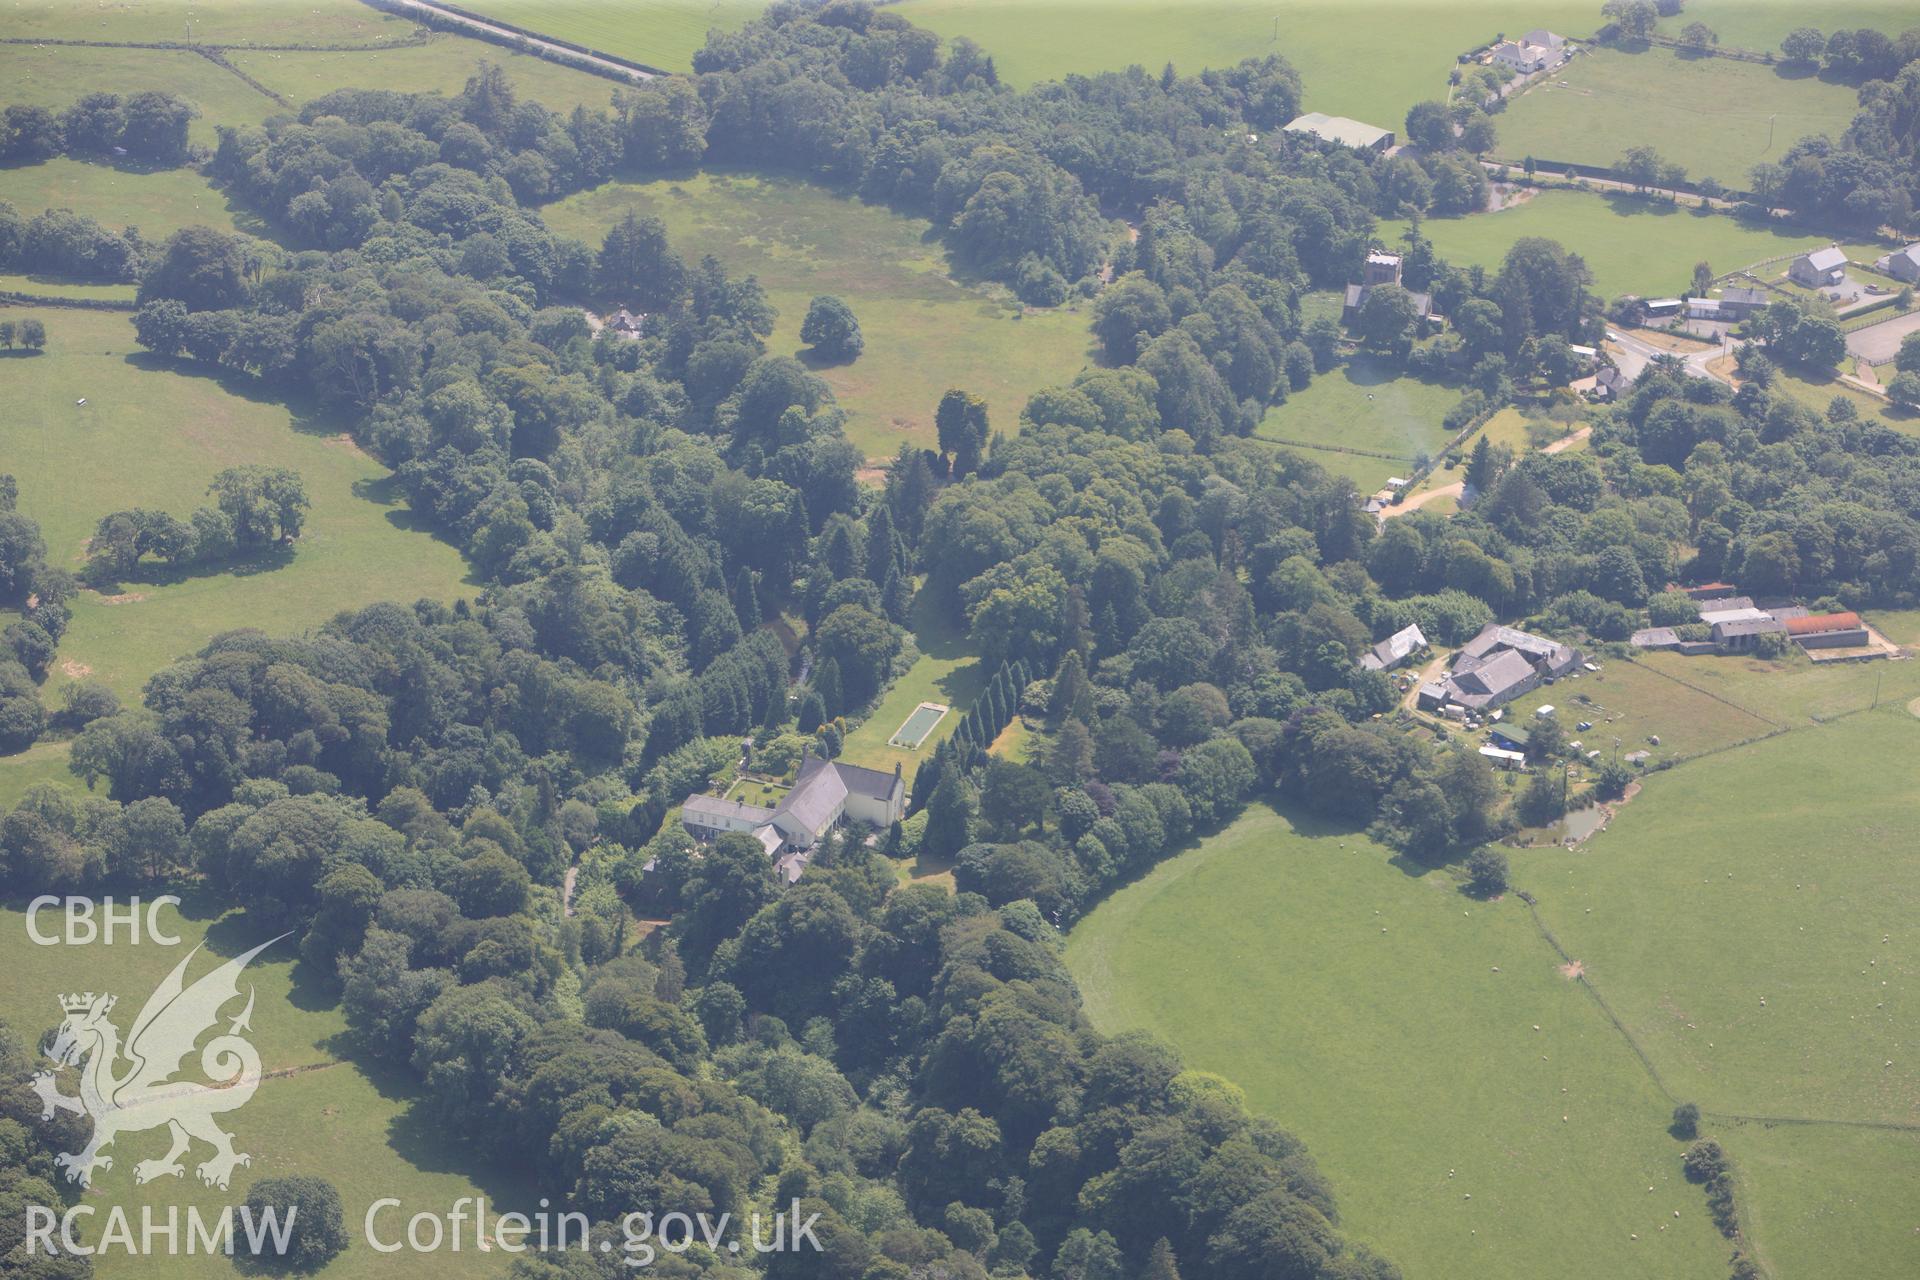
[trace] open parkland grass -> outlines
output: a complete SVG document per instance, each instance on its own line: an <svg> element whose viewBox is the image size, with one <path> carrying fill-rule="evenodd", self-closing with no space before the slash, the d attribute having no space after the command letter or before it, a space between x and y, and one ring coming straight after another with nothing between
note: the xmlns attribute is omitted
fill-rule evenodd
<svg viewBox="0 0 1920 1280"><path fill-rule="evenodd" d="M142 42L192 40L213 44L282 43L368 44L405 38L416 25L353 0L268 0L262 3L212 2L208 0L0 0L0 21L9 36Z"/></svg>
<svg viewBox="0 0 1920 1280"><path fill-rule="evenodd" d="M959 386L987 398L994 428L1011 431L1027 398L1042 387L1067 382L1091 363L1088 308L1026 309L1000 286L966 284L954 278L929 223L836 194L806 181L721 171L643 182L612 182L548 205L541 213L553 230L596 245L629 209L661 218L676 250L690 261L711 252L735 275L755 274L780 314L769 348L787 354L802 349L798 331L812 296L831 293L845 299L861 323L866 349L855 362L816 368L848 413L847 434L869 457L891 457L903 442L932 446L934 412L944 391Z"/></svg>
<svg viewBox="0 0 1920 1280"><path fill-rule="evenodd" d="M1594 193L1552 190L1500 211L1422 222L1422 231L1443 258L1458 267L1480 266L1496 272L1513 244L1524 236L1549 238L1580 254L1594 274L1594 291L1607 300L1628 293L1657 297L1686 289L1694 264L1707 260L1716 272L1734 271L1760 261L1827 245L1833 237L1779 223L1764 224L1621 192ZM1390 247L1398 245L1406 224L1381 220L1375 236Z"/></svg>
<svg viewBox="0 0 1920 1280"><path fill-rule="evenodd" d="M188 129L193 141L211 148L217 141L215 126L256 124L283 108L233 74L189 50L0 44L0 78L6 102L63 110L91 90L104 87L125 96L151 90L167 91L191 102L199 113ZM131 39L93 32L82 28L62 38ZM82 209L112 226L111 208Z"/></svg>
<svg viewBox="0 0 1920 1280"><path fill-rule="evenodd" d="M1306 1142L1336 1190L1344 1228L1389 1256L1410 1276L1472 1276L1480 1280L1716 1276L1728 1249L1709 1221L1703 1193L1682 1178L1679 1144L1664 1132L1671 1106L1581 989L1565 978L1516 897L1485 904L1462 896L1450 874L1411 867L1359 834L1329 831L1258 805L1231 826L1116 893L1073 930L1065 956L1102 1031L1146 1028L1178 1047L1189 1067L1226 1075Z"/></svg>
<svg viewBox="0 0 1920 1280"><path fill-rule="evenodd" d="M297 950L291 938L261 954L243 974L242 987L256 990L251 1036L267 1076L247 1105L220 1118L239 1150L253 1156L225 1192L202 1186L191 1167L209 1153L196 1144L184 1177L135 1186L134 1164L165 1153L165 1131L129 1131L109 1149L114 1168L98 1174L86 1200L97 1212L80 1234L96 1240L109 1206L121 1206L137 1225L141 1206L196 1206L205 1218L245 1199L247 1186L260 1177L317 1173L341 1191L351 1244L324 1272L332 1280L392 1275L394 1262L361 1241L361 1223L372 1200L394 1195L408 1204L404 1214L386 1213L379 1222L386 1239L415 1211L443 1212L459 1198L484 1193L503 1208L521 1206L527 1192L508 1178L462 1173L475 1163L412 1109L413 1090L396 1072L350 1060L343 1017L295 963ZM27 933L22 901L0 906L0 961L9 977L0 987L0 1015L28 1046L62 1018L56 997L74 990L109 991L121 997L114 1019L124 1033L153 987L197 944L206 943L187 971L189 983L226 959L274 936L239 913L223 914L202 895L187 892L183 909L161 908L162 928L182 938L180 946L127 945L124 933L112 944L36 946ZM509 1259L499 1251L476 1253L470 1236L465 1251L406 1254L409 1273L427 1276L505 1275ZM95 1261L101 1277L199 1277L210 1272L203 1257L129 1256L118 1251ZM39 919L41 933L60 933L58 913Z"/></svg>
<svg viewBox="0 0 1920 1280"><path fill-rule="evenodd" d="M970 37L992 55L1002 80L1019 87L1072 74L1088 75L1137 64L1156 74L1169 61L1185 75L1278 52L1301 74L1306 108L1360 119L1399 132L1408 108L1422 100L1443 98L1456 55L1491 40L1500 32L1519 33L1540 25L1567 35L1587 35L1599 20L1598 5L1570 0L1283 0L1048 0L904 0L897 12L943 35Z"/></svg>
<svg viewBox="0 0 1920 1280"><path fill-rule="evenodd" d="M1695 687L1779 726L1802 728L1867 710L1878 700L1884 704L1920 692L1920 670L1912 663L1815 664L1797 651L1775 661L1751 655L1684 656L1666 652L1638 654L1635 665ZM1920 635L1906 638L1888 631L1895 643L1913 643ZM1880 614L1869 612L1866 620L1879 626ZM1905 615L1892 615L1897 632Z"/></svg>
<svg viewBox="0 0 1920 1280"><path fill-rule="evenodd" d="M766 8L765 0L462 0L461 8L532 31L672 72L691 72L693 54L704 46L711 29L733 30L745 25Z"/></svg>
<svg viewBox="0 0 1920 1280"><path fill-rule="evenodd" d="M1513 97L1497 119L1499 157L1515 162L1528 155L1600 166L1614 165L1629 146L1648 145L1695 178L1710 176L1739 189L1746 186L1748 170L1765 159L1777 161L1798 138L1819 133L1838 140L1858 108L1855 87L1824 79L1805 70L1718 57L1696 57L1660 46L1639 51L1593 48Z"/></svg>
<svg viewBox="0 0 1920 1280"><path fill-rule="evenodd" d="M100 312L3 310L0 317L41 316L50 333L47 353L2 360L10 412L0 417L0 460L19 479L21 509L40 523L52 563L78 570L99 517L135 505L167 510L182 518L207 501L206 487L223 467L252 463L290 467L302 475L312 504L305 529L291 551L261 552L232 571L169 579L156 566L152 581L130 579L115 598L81 592L44 692L51 702L68 680L84 674L105 682L131 705L150 673L196 650L218 631L254 626L281 634L320 624L338 612L381 600L449 599L470 592L464 563L455 547L417 530L388 471L350 442L334 422L301 416L277 401L253 397L243 382L228 383L137 353L128 317Z"/></svg>

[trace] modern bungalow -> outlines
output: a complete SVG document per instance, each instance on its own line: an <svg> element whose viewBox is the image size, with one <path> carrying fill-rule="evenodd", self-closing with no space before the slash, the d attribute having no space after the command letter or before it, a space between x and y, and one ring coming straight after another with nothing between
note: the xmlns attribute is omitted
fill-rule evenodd
<svg viewBox="0 0 1920 1280"><path fill-rule="evenodd" d="M1810 288L1830 287L1839 284L1844 278L1848 260L1844 251L1834 245L1798 256L1789 267L1788 276L1796 282Z"/></svg>

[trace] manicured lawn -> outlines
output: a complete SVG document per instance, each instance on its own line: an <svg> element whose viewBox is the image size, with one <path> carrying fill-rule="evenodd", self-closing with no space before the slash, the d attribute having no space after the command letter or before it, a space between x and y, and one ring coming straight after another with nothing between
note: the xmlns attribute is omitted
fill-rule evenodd
<svg viewBox="0 0 1920 1280"><path fill-rule="evenodd" d="M1408 108L1420 100L1443 98L1456 55L1496 37L1542 25L1567 35L1587 35L1599 21L1597 5L1560 0L1287 0L1264 4L1246 0L1187 0L1173 4L1141 0L905 0L897 12L948 37L966 35L992 54L1002 80L1022 87L1039 81L1140 65L1156 74L1169 60L1186 75L1278 52L1301 73L1306 107L1354 117L1400 132Z"/></svg>
<svg viewBox="0 0 1920 1280"><path fill-rule="evenodd" d="M742 803L767 808L775 808L791 788L781 784L764 782L754 779L742 779L734 784L724 798Z"/></svg>
<svg viewBox="0 0 1920 1280"><path fill-rule="evenodd" d="M64 208L87 214L112 230L135 225L148 240L160 240L185 226L198 224L233 229L238 215L250 223L258 221L236 209L195 170L186 168L144 172L59 158L33 165L0 169L0 200L11 204L28 219L48 208Z"/></svg>
<svg viewBox="0 0 1920 1280"><path fill-rule="evenodd" d="M1437 453L1448 439L1440 421L1461 395L1459 389L1406 376L1391 362L1371 355L1358 355L1326 373L1316 375L1307 388L1268 410L1255 435L1292 445L1351 448L1390 454L1409 462L1420 453ZM1382 478L1394 473L1394 464L1381 459L1360 457L1352 464ZM1317 453L1314 459L1335 469Z"/></svg>
<svg viewBox="0 0 1920 1280"><path fill-rule="evenodd" d="M1514 241L1531 235L1552 239L1580 254L1594 273L1596 292L1608 299L1630 292L1653 297L1686 289L1694 264L1707 260L1716 272L1733 271L1759 261L1829 244L1832 237L1779 224L1759 224L1623 193L1596 194L1573 191L1543 191L1524 203L1498 212L1426 221L1422 228L1441 256L1459 267L1477 265L1497 271ZM1383 219L1376 234L1387 245L1397 244L1406 224Z"/></svg>
<svg viewBox="0 0 1920 1280"><path fill-rule="evenodd" d="M924 220L903 217L802 181L713 171L680 179L610 183L547 206L543 214L554 230L597 244L629 208L661 217L677 250L691 262L711 252L735 274L756 274L780 314L769 348L789 354L801 348L798 331L811 297L825 293L843 297L861 322L866 350L854 363L818 368L849 415L847 435L871 457L891 457L903 442L932 445L934 409L945 390L959 386L987 398L994 428L1012 431L1026 399L1039 388L1068 381L1089 363L1089 308L1074 304L1050 310L1024 310L1003 287L963 285L949 274L945 257Z"/></svg>
<svg viewBox="0 0 1920 1280"><path fill-rule="evenodd" d="M709 29L737 30L765 9L764 0L470 0L463 8L539 33L671 71L691 72L693 55L705 44Z"/></svg>
<svg viewBox="0 0 1920 1280"><path fill-rule="evenodd" d="M50 702L66 680L91 673L132 704L147 676L224 630L252 626L283 634L322 623L338 611L383 600L448 599L470 592L463 560L452 546L417 530L387 469L355 447L333 422L296 413L240 383L229 384L139 355L125 315L76 311L39 312L50 333L47 353L4 361L10 412L0 418L0 460L19 479L21 508L41 523L51 562L78 570L97 520L109 512L143 505L184 517L207 500L206 486L223 467L251 463L292 467L303 476L311 503L306 529L291 551L263 552L232 572L127 582L117 598L82 592L45 691Z"/></svg>
<svg viewBox="0 0 1920 1280"><path fill-rule="evenodd" d="M912 620L920 657L883 697L876 711L848 734L841 756L847 762L889 773L899 763L910 786L919 764L932 757L939 744L956 730L966 711L990 675L967 645L965 636L940 617L925 594L916 598ZM889 739L922 701L948 705L951 710L916 749L893 746Z"/></svg>
<svg viewBox="0 0 1920 1280"><path fill-rule="evenodd" d="M1663 47L1638 52L1595 48L1512 99L1498 119L1497 156L1517 162L1526 156L1604 166L1615 164L1629 146L1650 146L1695 178L1711 175L1730 186L1745 188L1748 169L1764 160L1776 160L1800 137L1819 133L1838 140L1858 108L1855 89L1799 72L1726 58L1685 56Z"/></svg>
<svg viewBox="0 0 1920 1280"><path fill-rule="evenodd" d="M1330 833L1258 806L1233 825L1118 892L1072 932L1066 954L1096 1025L1107 1031L1144 1027L1178 1046L1190 1067L1226 1075L1306 1142L1336 1190L1344 1228L1392 1258L1408 1276L1659 1278L1718 1275L1727 1248L1707 1218L1704 1196L1680 1175L1680 1145L1665 1133L1670 1105L1582 990L1564 976L1515 897L1486 904L1464 897L1446 872L1422 872L1359 835Z"/></svg>
<svg viewBox="0 0 1920 1280"><path fill-rule="evenodd" d="M221 1124L252 1159L224 1192L202 1186L191 1167L210 1153L196 1144L185 1177L135 1186L134 1163L165 1152L166 1135L154 1130L125 1132L113 1148L113 1168L97 1174L91 1198L123 1207L137 1224L141 1205L153 1205L164 1222L167 1205L195 1206L206 1216L241 1200L258 1177L317 1173L340 1190L352 1245L324 1271L331 1280L392 1275L393 1261L369 1248L361 1239L361 1223L372 1200L398 1196L414 1211L444 1212L458 1198L482 1193L520 1208L531 1197L510 1178L452 1173L476 1162L412 1109L412 1084L384 1067L366 1071L348 1059L344 1019L304 973L297 977L292 939L264 952L245 970L241 984L256 991L249 1039L260 1052L264 1071L292 1073L264 1080L248 1104L221 1117ZM0 958L10 979L0 987L0 1016L28 1043L61 1019L57 996L76 989L112 992L121 998L113 1020L125 1032L151 990L199 942L207 946L188 968L188 981L273 935L237 913L220 917L219 908L190 893L184 913L162 908L163 928L183 939L180 945L33 945L18 902L0 910ZM480 1253L469 1238L463 1252L407 1253L409 1273L429 1276L504 1275L510 1260L500 1251ZM103 1278L197 1277L210 1271L202 1257L167 1257L163 1246L156 1256L131 1258L117 1250L95 1264ZM87 1238L98 1238L104 1212L80 1227ZM58 918L41 917L41 930L59 932Z"/></svg>

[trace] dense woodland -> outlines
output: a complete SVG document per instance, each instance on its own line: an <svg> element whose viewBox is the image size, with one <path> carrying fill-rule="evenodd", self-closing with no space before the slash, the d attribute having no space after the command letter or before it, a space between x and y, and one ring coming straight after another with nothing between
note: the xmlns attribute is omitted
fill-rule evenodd
<svg viewBox="0 0 1920 1280"><path fill-rule="evenodd" d="M599 1220L643 1204L735 1212L796 1197L823 1213L825 1252L771 1258L768 1274L850 1277L1014 1276L1383 1280L1399 1271L1341 1235L1335 1197L1298 1141L1151 1040L1094 1033L1058 956L1059 930L1113 887L1272 792L1436 860L1471 851L1516 821L1484 759L1375 720L1397 697L1357 656L1408 622L1455 643L1493 619L1542 618L1566 636L1618 641L1675 577L1733 575L1756 591L1910 603L1920 591L1920 445L1836 406L1822 419L1754 380L1740 392L1657 368L1579 454L1472 452L1467 513L1373 520L1349 482L1249 435L1260 414L1338 359L1338 329L1300 322L1302 294L1357 279L1379 213L1423 205L1408 166L1263 136L1296 113L1298 80L1277 56L1192 78L1124 72L1010 93L978 52L858 4L785 7L701 53L697 76L623 94L617 112L553 116L483 67L459 97L340 91L260 128L224 129L206 170L298 249L196 227L132 251L144 347L336 409L487 582L476 603L378 603L299 638L231 632L151 678L137 708L81 681L50 711L37 692L78 588L0 485L0 603L22 610L0 664L0 750L65 727L87 798L39 788L0 822L0 885L11 891L170 883L194 874L265 922L296 931L308 981L337 989L362 1052L414 1073L435 1116L485 1158L524 1160ZM765 344L776 317L757 283L679 256L657 221L629 216L594 247L549 232L539 202L611 177L712 160L797 170L934 219L958 258L1043 303L1087 292L1108 365L1031 398L1014 433L963 387L939 405L937 449L904 449L870 488L827 385ZM914 598L967 631L993 678L962 729L913 778L911 817L892 831L834 836L792 888L744 836L697 848L666 815L752 743L763 768L832 753L914 656ZM1601 313L1577 254L1528 239L1493 273L1451 268L1415 233L1404 247L1408 287L1431 292L1453 331L1423 340L1406 289L1377 288L1358 337L1383 355L1472 386L1455 427L1563 374L1567 344L1594 338ZM201 512L119 512L103 521L86 576L97 583L298 538L305 501L296 476L224 472ZM1049 732L1031 764L988 755L993 734L1018 714ZM519 1262L525 1280L618 1273L618 1254ZM953 857L959 891L898 883L897 857ZM648 311L644 338L591 332L581 302ZM742 1275L739 1262L695 1249L668 1272ZM636 947L634 914L671 919Z"/></svg>

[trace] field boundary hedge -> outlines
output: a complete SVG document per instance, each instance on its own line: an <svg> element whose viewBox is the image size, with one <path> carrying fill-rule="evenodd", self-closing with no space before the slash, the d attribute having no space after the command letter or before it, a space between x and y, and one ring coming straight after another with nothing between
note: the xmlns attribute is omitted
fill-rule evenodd
<svg viewBox="0 0 1920 1280"><path fill-rule="evenodd" d="M138 310L137 304L130 300L66 297L0 289L0 305L20 305L84 310L133 312Z"/></svg>

